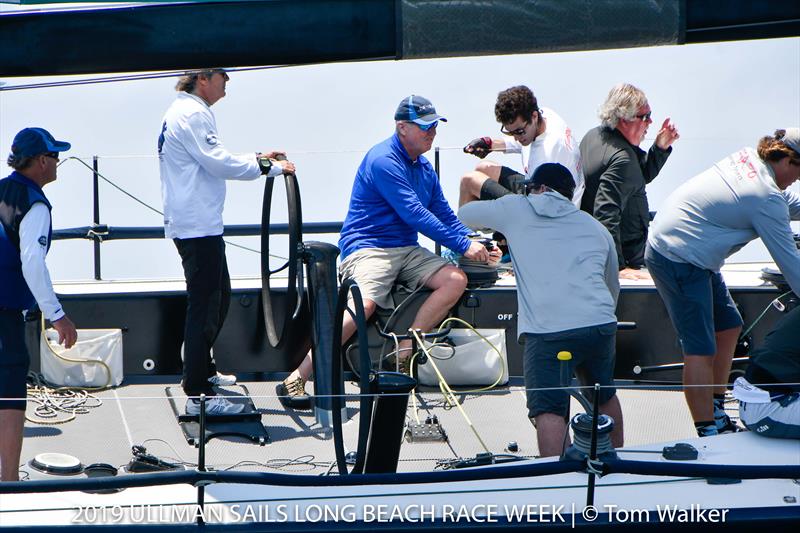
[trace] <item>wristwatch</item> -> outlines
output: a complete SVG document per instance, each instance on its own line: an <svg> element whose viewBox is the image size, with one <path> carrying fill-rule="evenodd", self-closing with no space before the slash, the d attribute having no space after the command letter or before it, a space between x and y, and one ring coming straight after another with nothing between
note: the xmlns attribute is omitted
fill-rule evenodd
<svg viewBox="0 0 800 533"><path fill-rule="evenodd" d="M257 162L258 162L262 175L267 175L270 171L272 167L272 161L268 157L264 156L260 153L256 153Z"/></svg>

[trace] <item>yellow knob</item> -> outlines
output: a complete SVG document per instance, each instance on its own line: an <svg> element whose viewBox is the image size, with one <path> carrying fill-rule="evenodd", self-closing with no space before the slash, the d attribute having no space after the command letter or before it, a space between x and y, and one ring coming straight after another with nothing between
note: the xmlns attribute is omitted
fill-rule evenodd
<svg viewBox="0 0 800 533"><path fill-rule="evenodd" d="M557 359L560 361L569 361L573 358L571 352L567 351L559 351L557 355Z"/></svg>

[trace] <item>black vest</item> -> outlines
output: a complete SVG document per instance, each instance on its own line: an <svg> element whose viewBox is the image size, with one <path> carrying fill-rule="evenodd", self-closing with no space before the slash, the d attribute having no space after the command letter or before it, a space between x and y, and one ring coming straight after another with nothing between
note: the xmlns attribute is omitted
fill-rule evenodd
<svg viewBox="0 0 800 533"><path fill-rule="evenodd" d="M20 237L19 232L21 221L35 203L42 202L51 210L51 205L39 186L18 172L14 172L6 178L0 180L0 308L24 310L32 308L36 302L23 276L20 255ZM52 223L48 231L46 246L49 251L52 232Z"/></svg>

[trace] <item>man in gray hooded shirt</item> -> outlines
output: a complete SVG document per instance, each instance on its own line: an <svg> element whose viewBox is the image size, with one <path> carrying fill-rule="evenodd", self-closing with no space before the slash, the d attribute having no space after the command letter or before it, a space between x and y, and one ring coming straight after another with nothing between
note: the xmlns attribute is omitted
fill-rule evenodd
<svg viewBox="0 0 800 533"><path fill-rule="evenodd" d="M616 448L623 445L622 413L613 385L613 372L615 359L616 305L619 292L618 263L615 244L609 232L589 214L580 210L570 202L576 186L568 169L557 163L547 163L540 166L529 181L529 195L508 195L495 200L469 202L459 209L458 216L468 226L494 229L503 233L507 239L517 281L518 305L518 336L525 344L523 364L529 415L536 429L540 456L559 455L569 443L565 418L568 412L569 398L566 390L539 390L561 386L561 364L568 365L569 376L574 370L583 384L601 383L600 411L616 420L611 441ZM559 351L571 351L573 359L562 363L556 358Z"/></svg>

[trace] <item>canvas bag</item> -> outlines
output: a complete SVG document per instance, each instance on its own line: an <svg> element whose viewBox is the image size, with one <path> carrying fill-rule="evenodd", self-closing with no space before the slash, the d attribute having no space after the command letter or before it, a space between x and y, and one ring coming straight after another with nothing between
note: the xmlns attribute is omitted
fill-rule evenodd
<svg viewBox="0 0 800 533"><path fill-rule="evenodd" d="M58 343L58 332L52 328L43 331L40 342L40 367L45 380L54 385L72 387L98 387L120 385L123 379L123 362L122 333L120 329L79 329L76 344L68 350ZM102 361L107 367L97 363L83 362L87 360ZM79 361L79 362L68 361L62 358Z"/></svg>
<svg viewBox="0 0 800 533"><path fill-rule="evenodd" d="M507 361L505 329L452 329L448 336L455 346L455 352L449 347L432 346L426 342L436 365L449 385L456 386L476 385L485 386L494 384L501 385L508 383L509 377ZM421 385L438 386L439 380L432 364L417 365L417 377ZM481 337L477 333L481 335L499 350L500 354Z"/></svg>

